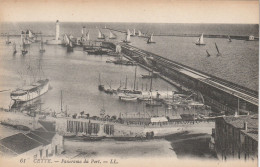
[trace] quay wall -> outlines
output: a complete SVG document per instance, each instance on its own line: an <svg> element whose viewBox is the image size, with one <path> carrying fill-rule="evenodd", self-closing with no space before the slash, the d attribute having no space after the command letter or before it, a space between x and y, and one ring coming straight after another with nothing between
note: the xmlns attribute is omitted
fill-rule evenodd
<svg viewBox="0 0 260 167"><path fill-rule="evenodd" d="M212 129L215 126L214 121L191 121L173 122L157 123L146 125L148 124L134 124L124 123L124 124L112 122L93 120L83 119L79 119L61 118L56 120L56 130L59 134L64 135L69 133L74 134L85 134L102 136L111 137L145 137L147 133L153 132L154 137L164 136L181 132L186 131L202 133L206 133L210 134ZM90 134L89 132L90 126L92 129ZM98 130L95 130L95 127L99 127ZM81 127L82 124L85 127Z"/></svg>

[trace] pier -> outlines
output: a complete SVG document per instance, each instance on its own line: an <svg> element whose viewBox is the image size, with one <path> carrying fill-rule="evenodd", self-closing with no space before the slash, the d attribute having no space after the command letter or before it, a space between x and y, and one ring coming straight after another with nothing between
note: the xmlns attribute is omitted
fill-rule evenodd
<svg viewBox="0 0 260 167"><path fill-rule="evenodd" d="M258 92L236 84L222 79L184 65L155 54L138 48L124 43L119 43L122 48L122 52L125 57L133 60L140 64L140 66L149 70L159 71L162 78L173 84L176 87L188 90L191 89L195 91L199 91L203 95L206 105L212 106L212 109L219 112L226 112L226 114L235 114L236 111L239 114L247 114L250 112L258 113ZM111 48L115 48L115 44L106 42L106 45L110 45Z"/></svg>
<svg viewBox="0 0 260 167"><path fill-rule="evenodd" d="M154 33L153 36L167 36L171 37L169 36L176 37L200 37L201 34L175 34L171 33L173 34L168 34L162 33L158 34ZM224 35L210 34L204 34L204 37L207 38L228 38L229 35L228 34ZM249 38L249 36L242 36L234 35L230 35L231 40L232 39L241 40L248 40ZM127 31L120 30L111 28L104 28L106 29L117 32L123 33L127 33ZM254 40L259 40L259 37L254 37ZM141 36L144 37L148 38L148 36Z"/></svg>

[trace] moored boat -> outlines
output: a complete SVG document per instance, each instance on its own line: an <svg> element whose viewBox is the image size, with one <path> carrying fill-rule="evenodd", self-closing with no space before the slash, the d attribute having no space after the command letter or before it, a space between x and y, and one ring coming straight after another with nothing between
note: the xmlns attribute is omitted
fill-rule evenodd
<svg viewBox="0 0 260 167"><path fill-rule="evenodd" d="M12 100L19 103L22 102L26 102L34 99L42 95L47 92L48 92L49 86L49 80L47 79L43 80L39 80L36 82L30 85L25 86L17 89L11 92L10 96Z"/></svg>

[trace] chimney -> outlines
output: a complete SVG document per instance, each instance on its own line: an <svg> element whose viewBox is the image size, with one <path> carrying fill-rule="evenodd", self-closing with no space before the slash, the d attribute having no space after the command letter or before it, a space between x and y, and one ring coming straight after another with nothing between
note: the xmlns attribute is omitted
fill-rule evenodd
<svg viewBox="0 0 260 167"><path fill-rule="evenodd" d="M248 127L247 122L244 122L244 130L247 131Z"/></svg>

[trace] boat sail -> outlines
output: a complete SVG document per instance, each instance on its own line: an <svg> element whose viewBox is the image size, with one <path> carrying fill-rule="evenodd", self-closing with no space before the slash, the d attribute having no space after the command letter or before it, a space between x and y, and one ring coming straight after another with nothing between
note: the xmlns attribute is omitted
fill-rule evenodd
<svg viewBox="0 0 260 167"><path fill-rule="evenodd" d="M64 36L64 43L66 46L69 45L70 41L66 33Z"/></svg>
<svg viewBox="0 0 260 167"><path fill-rule="evenodd" d="M10 93L10 96L13 101L14 99L15 104L17 104L29 101L34 99L48 92L49 88L49 79L42 79L43 72L41 66L40 61L39 59L38 71L37 70L32 68L33 67L29 65L27 68L27 70L30 75L30 77L33 77L33 82L31 82L31 78L29 84L22 87L18 88ZM39 80L35 82L36 78L37 72L38 72Z"/></svg>
<svg viewBox="0 0 260 167"><path fill-rule="evenodd" d="M202 34L196 42L195 44L198 45L205 45L203 36L203 32Z"/></svg>
<svg viewBox="0 0 260 167"><path fill-rule="evenodd" d="M133 33L131 33L131 36L135 36L136 34L135 29L133 29Z"/></svg>
<svg viewBox="0 0 260 167"><path fill-rule="evenodd" d="M13 54L16 54L17 52L16 47L16 43L13 43Z"/></svg>
<svg viewBox="0 0 260 167"><path fill-rule="evenodd" d="M215 46L218 53L217 52L217 56L221 56L221 54L216 43L215 42Z"/></svg>
<svg viewBox="0 0 260 167"><path fill-rule="evenodd" d="M228 36L228 41L231 42L232 42L232 41L229 35Z"/></svg>
<svg viewBox="0 0 260 167"><path fill-rule="evenodd" d="M109 39L116 39L116 35L110 31L109 34Z"/></svg>
<svg viewBox="0 0 260 167"><path fill-rule="evenodd" d="M45 52L43 40L42 35L41 37L40 48L39 52L40 50L40 54L41 53Z"/></svg>
<svg viewBox="0 0 260 167"><path fill-rule="evenodd" d="M139 37L143 36L141 31L139 29L138 34Z"/></svg>
<svg viewBox="0 0 260 167"><path fill-rule="evenodd" d="M88 31L86 35L86 40L89 41L90 40L89 31Z"/></svg>
<svg viewBox="0 0 260 167"><path fill-rule="evenodd" d="M102 33L100 29L98 29L98 39L105 39L105 35Z"/></svg>
<svg viewBox="0 0 260 167"><path fill-rule="evenodd" d="M67 52L73 52L73 45L71 40L69 40L69 44L67 46Z"/></svg>
<svg viewBox="0 0 260 167"><path fill-rule="evenodd" d="M148 38L147 43L148 44L156 43L153 41L153 34L150 34L152 35Z"/></svg>
<svg viewBox="0 0 260 167"><path fill-rule="evenodd" d="M123 42L127 43L131 43L130 40L130 33L131 35L129 28L127 31L126 38Z"/></svg>

